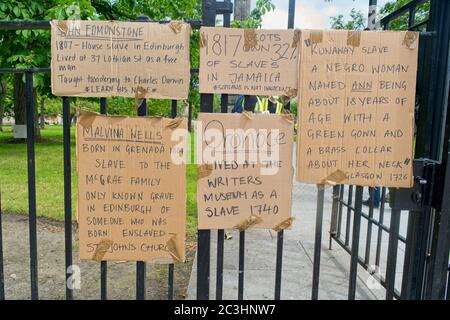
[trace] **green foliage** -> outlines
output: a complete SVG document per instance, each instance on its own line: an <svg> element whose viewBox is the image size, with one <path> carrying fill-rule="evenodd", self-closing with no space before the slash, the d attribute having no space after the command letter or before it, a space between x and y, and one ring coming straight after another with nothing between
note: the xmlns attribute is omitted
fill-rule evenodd
<svg viewBox="0 0 450 320"><path fill-rule="evenodd" d="M275 5L272 2L272 0L257 0L255 8L251 11L249 16L245 20L239 21L241 20L233 20L231 23L231 27L238 28L261 28L262 24L262 19L265 14L275 9Z"/></svg>
<svg viewBox="0 0 450 320"><path fill-rule="evenodd" d="M201 20L201 0L177 0L173 1L161 0L49 0L41 2L34 0L0 0L0 19L17 21L24 20L79 19L134 20L140 15L147 15L152 21L167 20ZM21 68L49 67L51 58L50 51L50 32L46 30L22 30L18 31L0 31L0 67ZM61 113L61 101L51 96L50 74L36 73L34 77L34 85L41 96L46 96L45 105L46 113ZM122 114L131 115L136 113L134 99L112 98L108 100L108 112L112 114ZM148 102L150 114L170 115L170 101L152 100ZM198 31L193 31L191 39L191 66L198 67L199 63L199 38ZM99 107L98 99L72 99L72 112L79 106L89 110L98 111ZM191 80L191 87L188 100L195 109L199 109L198 75L192 75ZM6 76L8 81L8 93L5 103L5 115L12 115L12 80L11 76Z"/></svg>
<svg viewBox="0 0 450 320"><path fill-rule="evenodd" d="M349 18L346 22L344 15L340 14L336 16L334 16L330 18L331 22L331 28L334 29L357 30L361 30L365 28L366 20L363 14L360 10L356 10L355 8L352 8L349 15Z"/></svg>

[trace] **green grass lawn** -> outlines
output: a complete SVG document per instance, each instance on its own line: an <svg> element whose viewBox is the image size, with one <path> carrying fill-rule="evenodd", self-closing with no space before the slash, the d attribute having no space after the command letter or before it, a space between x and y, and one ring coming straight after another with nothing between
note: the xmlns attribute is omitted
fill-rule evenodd
<svg viewBox="0 0 450 320"><path fill-rule="evenodd" d="M63 151L63 135L62 126L47 126L41 132L42 137L55 139L59 141L37 143L35 148L36 162L36 180L37 216L59 220L64 220L64 174ZM2 207L2 211L26 214L28 210L27 159L27 152L26 143L14 144L4 142L12 137L11 127L4 126L4 133L0 133L0 186ZM195 234L197 226L196 217L196 188L197 172L195 164L187 164L187 231L189 235ZM71 127L72 181L72 196L73 202L72 217L75 218L77 181L76 170L75 143L75 127Z"/></svg>

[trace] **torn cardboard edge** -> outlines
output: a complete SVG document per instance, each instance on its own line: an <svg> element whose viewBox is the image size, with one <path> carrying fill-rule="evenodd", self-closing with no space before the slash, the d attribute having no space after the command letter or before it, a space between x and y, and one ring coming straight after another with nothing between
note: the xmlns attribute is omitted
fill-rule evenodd
<svg viewBox="0 0 450 320"><path fill-rule="evenodd" d="M197 179L199 180L209 176L212 173L213 169L213 165L211 164L202 164L197 166Z"/></svg>
<svg viewBox="0 0 450 320"><path fill-rule="evenodd" d="M174 234L166 243L167 249L169 253L175 262L183 263L184 261L180 256L180 255L177 249L176 239L176 235Z"/></svg>
<svg viewBox="0 0 450 320"><path fill-rule="evenodd" d="M339 184L344 181L348 179L347 175L341 170L339 169L333 172L323 179L319 185L329 185L334 186Z"/></svg>
<svg viewBox="0 0 450 320"><path fill-rule="evenodd" d="M282 230L287 229L291 227L293 222L295 218L293 217L289 217L289 218L283 221L277 225L272 228L275 232L278 232Z"/></svg>
<svg viewBox="0 0 450 320"><path fill-rule="evenodd" d="M258 44L255 29L244 29L244 44L243 49L246 53L247 52L253 48L255 48L257 45Z"/></svg>
<svg viewBox="0 0 450 320"><path fill-rule="evenodd" d="M113 244L114 243L113 241L109 239L104 238L102 239L101 239L96 249L92 258L92 260L94 260L98 262L101 262L106 253Z"/></svg>
<svg viewBox="0 0 450 320"><path fill-rule="evenodd" d="M236 228L240 231L244 231L249 228L255 225L263 222L262 218L253 214L246 219L236 225L235 228Z"/></svg>

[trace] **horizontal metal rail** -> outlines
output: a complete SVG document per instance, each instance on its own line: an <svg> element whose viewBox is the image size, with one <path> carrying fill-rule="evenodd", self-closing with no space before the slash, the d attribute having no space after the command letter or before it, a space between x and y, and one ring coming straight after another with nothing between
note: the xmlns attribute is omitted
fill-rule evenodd
<svg viewBox="0 0 450 320"><path fill-rule="evenodd" d="M340 238L335 235L331 235L332 239L344 249L347 253L351 254L352 252L351 248L343 242ZM374 273L370 273L372 277L376 280L385 288L386 288L386 283L385 278ZM357 260L359 265L360 265L366 270L368 270L370 265L365 263L363 258L361 258L358 254ZM400 299L400 297L401 293L396 289L394 289L394 296L396 299Z"/></svg>
<svg viewBox="0 0 450 320"><path fill-rule="evenodd" d="M379 227L383 230L389 233L391 229L383 224L380 224L379 221L373 218L372 218L367 214L363 212L361 212L361 216L371 222L375 225ZM353 211L355 211L355 208L347 203L345 201L338 198L335 200L337 201L346 207ZM400 235L398 237L400 241L404 243L406 242L406 238Z"/></svg>
<svg viewBox="0 0 450 320"><path fill-rule="evenodd" d="M49 30L51 27L50 20L38 20L34 21L0 21L0 30ZM183 22L189 23L193 29L199 29L202 25L201 20L186 20ZM160 21L156 21L162 24L166 24L171 22L171 20L164 20ZM139 21L127 21L130 22L141 22ZM151 22L153 21L148 21Z"/></svg>
<svg viewBox="0 0 450 320"><path fill-rule="evenodd" d="M25 73L29 72L34 73L46 73L51 72L51 68L45 67L43 68L0 68L0 73ZM197 73L199 72L199 68L191 68L190 71L192 73Z"/></svg>
<svg viewBox="0 0 450 320"><path fill-rule="evenodd" d="M380 20L381 25L385 25L394 20L400 17L404 14L409 12L418 6L428 1L429 0L413 0L390 14L384 17Z"/></svg>

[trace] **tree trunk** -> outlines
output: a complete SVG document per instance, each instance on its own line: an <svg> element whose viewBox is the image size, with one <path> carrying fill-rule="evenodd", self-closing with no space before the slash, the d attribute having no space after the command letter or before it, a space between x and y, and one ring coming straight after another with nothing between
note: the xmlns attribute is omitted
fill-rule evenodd
<svg viewBox="0 0 450 320"><path fill-rule="evenodd" d="M41 96L41 100L40 115L40 128L43 129L45 128L45 118L44 114L45 104L45 97Z"/></svg>
<svg viewBox="0 0 450 320"><path fill-rule="evenodd" d="M192 112L193 106L190 104L189 103L188 110L188 131L191 132L192 132Z"/></svg>
<svg viewBox="0 0 450 320"><path fill-rule="evenodd" d="M240 21L244 20L250 15L251 7L251 1L249 0L235 0L234 5L235 9L234 14L234 19L236 20L240 20Z"/></svg>
<svg viewBox="0 0 450 320"><path fill-rule="evenodd" d="M25 84L22 79L24 74L16 73L14 76L14 116L16 125L26 125L26 105L25 88Z"/></svg>
<svg viewBox="0 0 450 320"><path fill-rule="evenodd" d="M4 109L5 111L4 106L6 98L7 90L7 84L5 80L0 80L0 132L3 132L3 125Z"/></svg>
<svg viewBox="0 0 450 320"><path fill-rule="evenodd" d="M27 122L26 117L26 105L25 84L22 79L24 74L16 73L14 76L14 109L15 125L26 125ZM35 111L34 123L35 129L35 136L36 138L40 137L40 133L38 121L38 115ZM36 91L34 88L32 97L33 103L36 111L37 101L37 96Z"/></svg>

